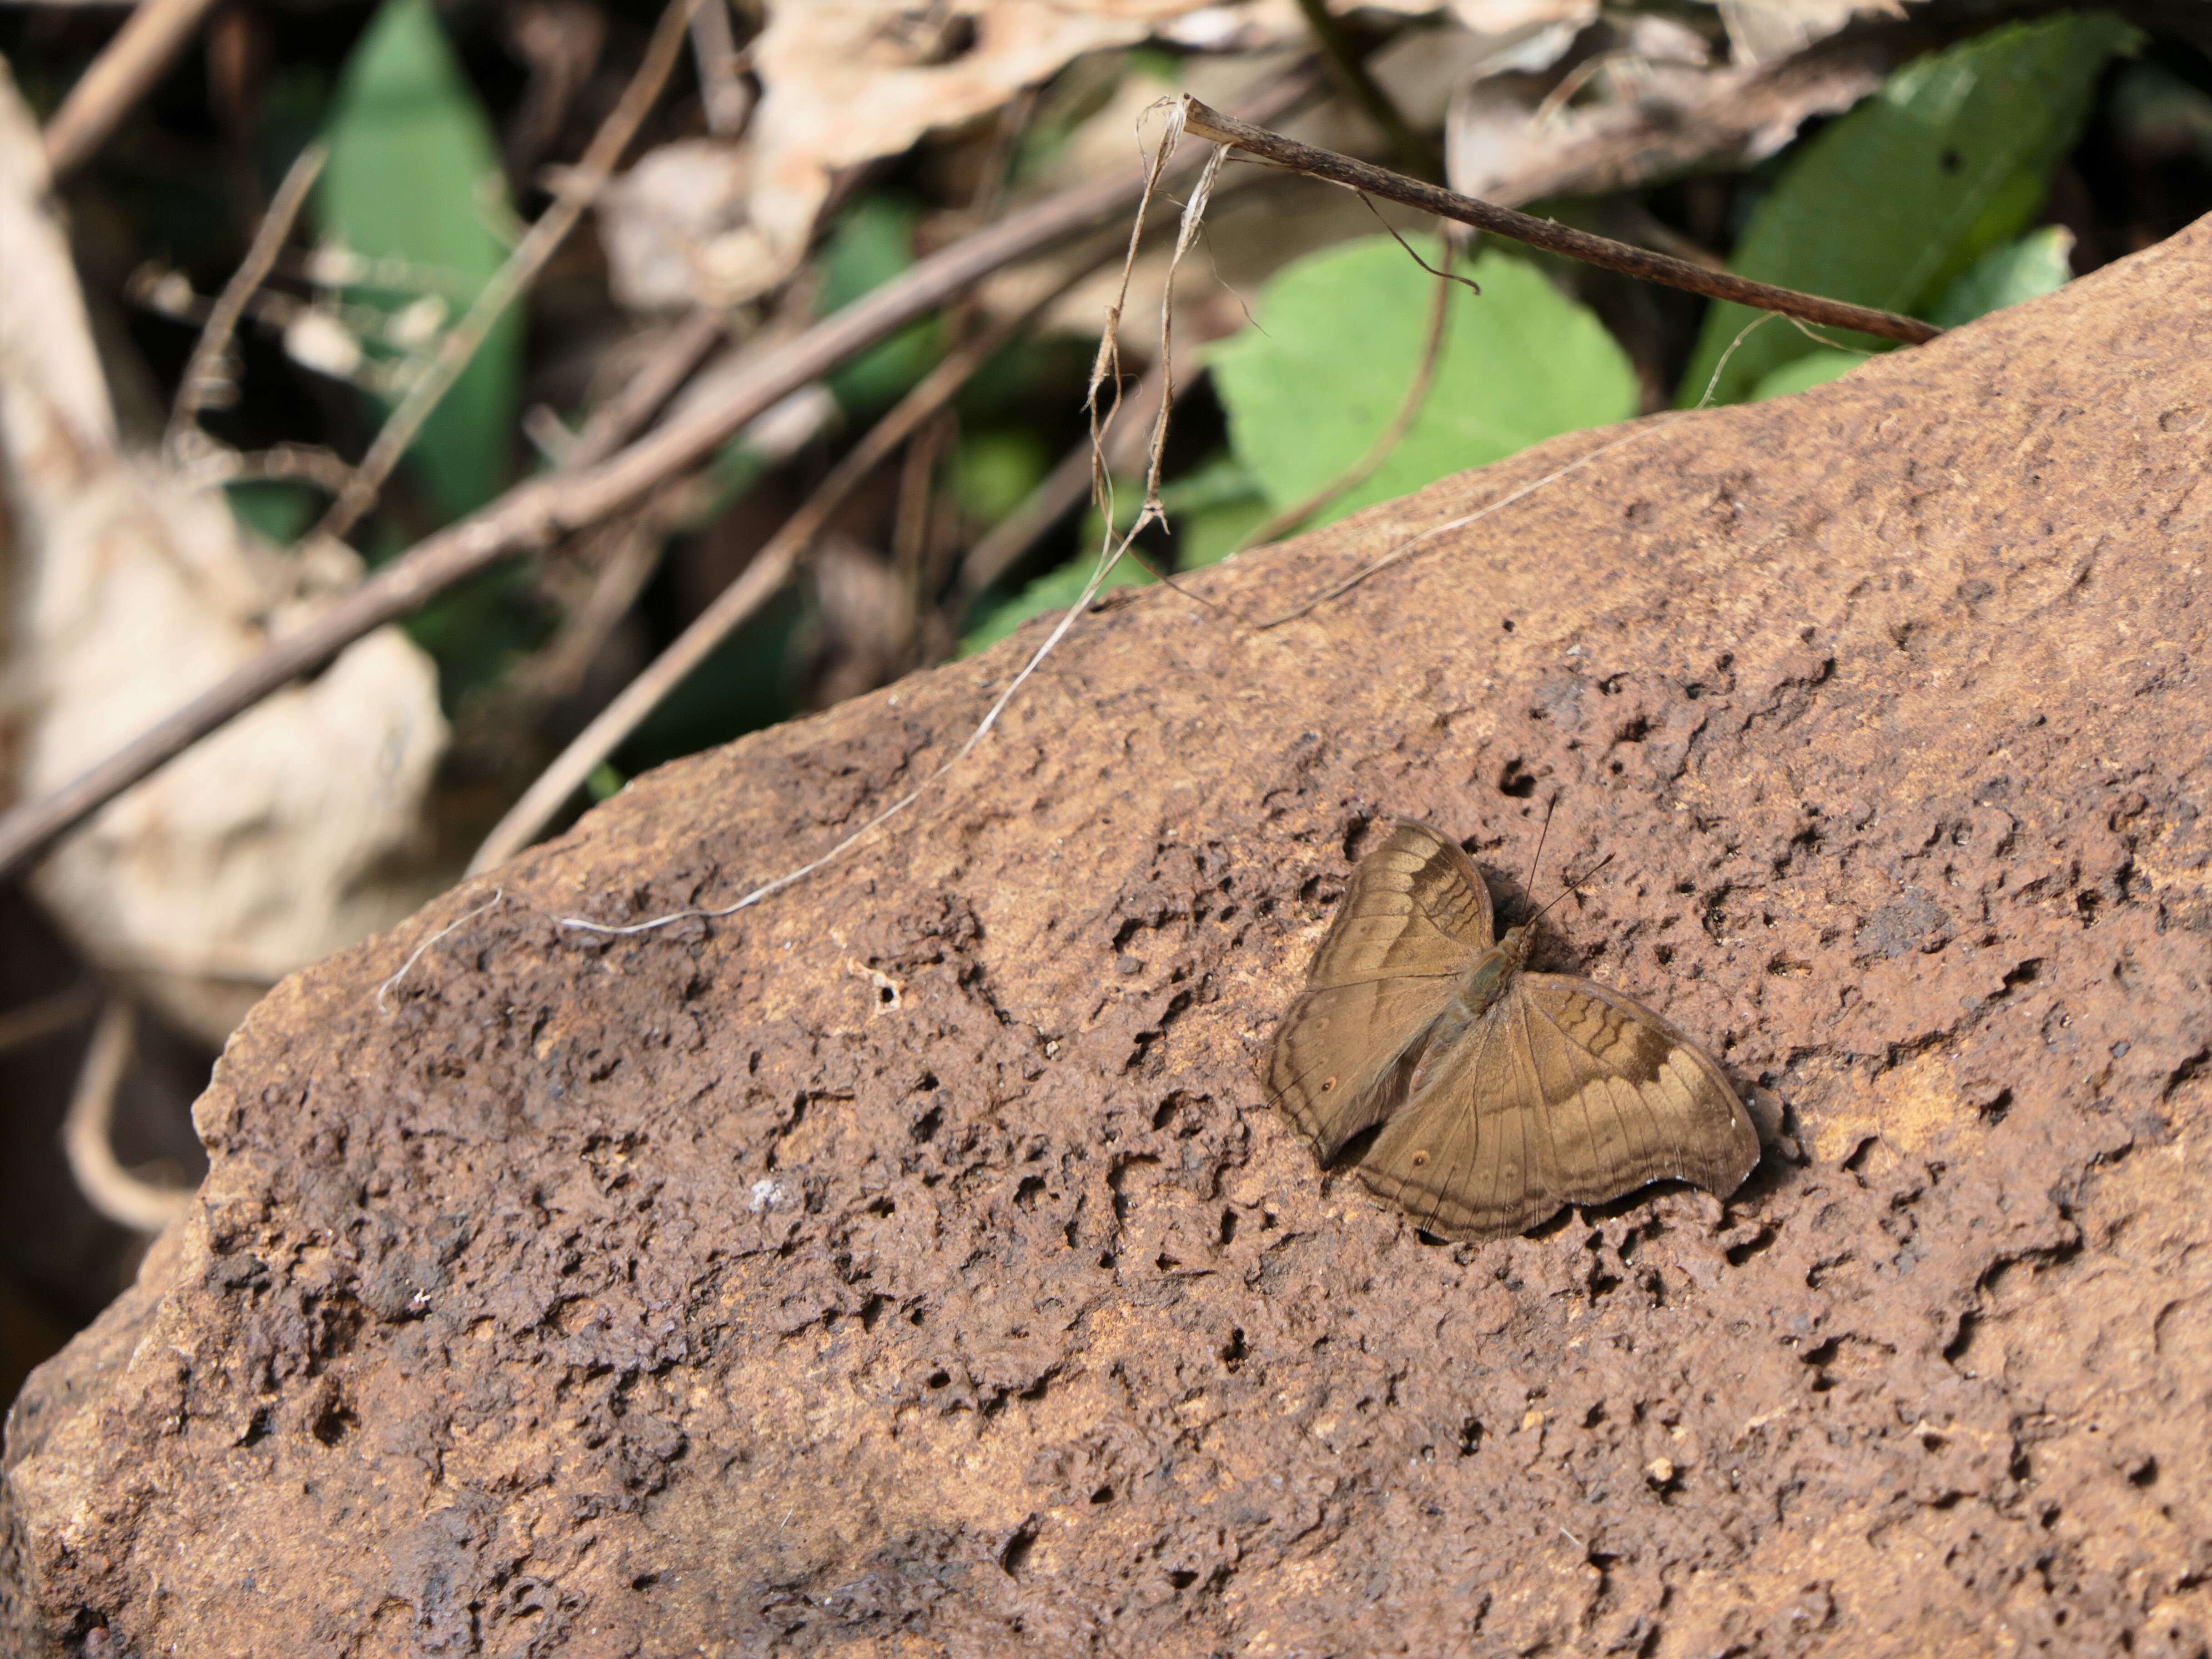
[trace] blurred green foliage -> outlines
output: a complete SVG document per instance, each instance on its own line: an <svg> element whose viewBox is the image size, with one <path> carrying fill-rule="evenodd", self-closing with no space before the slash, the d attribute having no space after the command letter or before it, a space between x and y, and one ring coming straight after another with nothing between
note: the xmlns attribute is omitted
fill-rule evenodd
<svg viewBox="0 0 2212 1659"><path fill-rule="evenodd" d="M865 197L842 216L820 248L817 312L823 316L842 309L906 270L915 262L914 235L921 211L915 204L886 193ZM944 323L934 314L914 321L842 366L828 378L831 389L848 414L861 416L881 413L920 380L944 354Z"/></svg>
<svg viewBox="0 0 2212 1659"><path fill-rule="evenodd" d="M346 61L325 126L330 158L318 188L316 206L322 235L364 257L402 260L421 276L407 286L363 290L348 296L393 316L425 300L442 308L447 324L457 321L505 258L514 221L492 126L428 0L386 0ZM498 495L512 474L524 318L518 307L504 315L426 423L410 453L409 464L428 501L446 518L460 517ZM370 349L387 357L403 354L398 343L370 340Z"/></svg>
<svg viewBox="0 0 2212 1659"><path fill-rule="evenodd" d="M1929 319L1947 328L1956 327L1990 313L2056 290L2071 278L2069 256L2073 237L2063 226L2039 228L2016 241L1987 253L1972 265L1930 310ZM1839 377L1869 359L1867 352L1822 347L1791 359L1763 377L1750 394L1753 401L1802 392Z"/></svg>
<svg viewBox="0 0 2212 1659"><path fill-rule="evenodd" d="M2042 209L2051 169L2079 138L2100 75L2113 54L2132 49L2139 38L2132 27L2108 15L2087 14L2004 27L1909 64L1892 76L1881 91L1814 136L1795 154L1753 217L1729 263L1736 273L1787 287L1908 314L1922 314L1982 255L2020 236ZM1761 313L1737 305L1713 305L1677 395L1682 406L1696 405L1711 384L1715 403L1741 401L1788 362L1825 349L1788 324L1759 326L1738 343L1737 337ZM1878 348L1882 343L1852 336L1847 343Z"/></svg>
<svg viewBox="0 0 2212 1659"><path fill-rule="evenodd" d="M963 514L970 521L987 525L997 522L1013 512L1047 474L1054 459L1043 439L1033 430L1000 428L965 434L954 460L953 489Z"/></svg>
<svg viewBox="0 0 2212 1659"><path fill-rule="evenodd" d="M1929 320L1946 328L1957 327L1993 312L2057 290L2071 278L2072 234L2061 226L2046 226L1984 255L1966 270L1928 313Z"/></svg>
<svg viewBox="0 0 2212 1659"><path fill-rule="evenodd" d="M1420 367L1435 282L1389 235L1374 235L1328 249L1285 266L1261 291L1255 323L1212 351L1218 393L1227 412L1231 447L1273 510L1291 508L1353 468L1391 425ZM1637 381L1628 357L1593 313L1562 294L1528 260L1486 251L1470 268L1482 295L1454 287L1445 340L1430 392L1412 426L1370 476L1316 512L1309 525L1324 524L1463 469L1486 465L1554 434L1624 419L1637 410ZM1431 264L1443 258L1439 238L1415 237L1412 243Z"/></svg>
<svg viewBox="0 0 2212 1659"><path fill-rule="evenodd" d="M326 497L309 486L286 480L256 480L232 483L225 489L233 515L242 526L276 547L289 547L310 529L323 510Z"/></svg>

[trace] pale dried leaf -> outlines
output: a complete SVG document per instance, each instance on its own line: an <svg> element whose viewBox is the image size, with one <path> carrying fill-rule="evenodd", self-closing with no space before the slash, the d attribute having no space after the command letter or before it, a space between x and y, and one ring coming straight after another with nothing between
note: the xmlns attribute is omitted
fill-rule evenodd
<svg viewBox="0 0 2212 1659"><path fill-rule="evenodd" d="M1621 190L1697 166L1748 166L1790 143L1807 119L1845 110L1879 85L1882 68L1874 61L1837 61L1786 75L1752 63L1706 66L1702 40L1677 23L1655 17L1635 17L1618 24L1614 38L1571 72L1589 75L1587 86L1564 104L1553 95L1559 76L1491 75L1467 80L1455 95L1445 124L1447 173L1454 189L1510 205L1547 196Z"/></svg>
<svg viewBox="0 0 2212 1659"><path fill-rule="evenodd" d="M774 269L757 234L748 227L745 198L752 161L746 147L702 137L672 143L652 151L604 192L597 210L599 230L608 259L611 289L618 304L636 310L674 309L698 303L727 303Z"/></svg>
<svg viewBox="0 0 2212 1659"><path fill-rule="evenodd" d="M1734 54L1738 63L1753 64L1784 58L1842 29L1856 15L1869 12L1902 17L1905 14L1900 0L1714 0L1728 33Z"/></svg>
<svg viewBox="0 0 2212 1659"><path fill-rule="evenodd" d="M329 312L311 308L300 311L284 327L283 339L287 355L303 368L335 379L350 379L362 369L365 356L360 340Z"/></svg>
<svg viewBox="0 0 2212 1659"><path fill-rule="evenodd" d="M0 295L0 473L13 539L0 549L7 598L1 793L24 799L53 789L225 675L324 599L328 556L278 559L246 541L220 494L190 489L163 468L124 453L64 239L53 216L37 127L0 68L0 243L9 249L9 282ZM105 969L135 977L170 1016L218 1042L259 991L284 973L391 924L435 887L401 869L419 836L422 805L447 737L432 665L396 629L360 641L315 680L273 696L108 806L35 871L31 890L85 953Z"/></svg>
<svg viewBox="0 0 2212 1659"><path fill-rule="evenodd" d="M1563 23L1579 27L1595 20L1599 11L1598 0L1449 0L1448 10L1462 27L1480 35L1498 39L1522 36Z"/></svg>

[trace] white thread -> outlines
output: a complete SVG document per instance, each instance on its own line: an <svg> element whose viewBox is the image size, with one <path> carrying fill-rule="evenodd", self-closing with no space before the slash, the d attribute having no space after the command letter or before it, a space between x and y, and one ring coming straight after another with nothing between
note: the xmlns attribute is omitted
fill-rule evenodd
<svg viewBox="0 0 2212 1659"><path fill-rule="evenodd" d="M502 886L487 901L453 920L420 944L398 970L379 987L375 1000L379 1010L389 1018L391 1012L387 1003L387 994L400 982L430 948L465 923L483 914L499 903L504 896Z"/></svg>

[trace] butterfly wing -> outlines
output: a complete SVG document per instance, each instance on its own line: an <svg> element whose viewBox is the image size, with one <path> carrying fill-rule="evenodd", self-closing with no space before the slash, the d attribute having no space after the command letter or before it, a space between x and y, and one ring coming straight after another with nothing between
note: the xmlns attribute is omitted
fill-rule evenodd
<svg viewBox="0 0 2212 1659"><path fill-rule="evenodd" d="M1376 1139L1357 1170L1372 1191L1402 1207L1425 1229L1449 1237L1488 1237L1522 1231L1571 1202L1601 1202L1656 1180L1678 1177L1725 1196L1741 1184L1760 1155L1756 1131L1723 1073L1699 1048L1651 1011L1622 994L1578 977L1522 973L1441 1064L1434 1077Z"/></svg>
<svg viewBox="0 0 2212 1659"><path fill-rule="evenodd" d="M1295 1001L1279 1027L1269 1054L1265 1080L1271 1095L1326 1163L1353 1135L1381 1121L1401 1103L1429 1030L1450 999L1457 981L1440 978L1363 981L1306 991Z"/></svg>
<svg viewBox="0 0 2212 1659"><path fill-rule="evenodd" d="M1381 1120L1401 1103L1424 1038L1490 937L1490 907L1484 883L1458 845L1425 824L1401 819L1385 841L1355 868L1330 929L1309 968L1308 988L1287 1012L1272 1045L1264 1074L1267 1089L1326 1161L1351 1137Z"/></svg>
<svg viewBox="0 0 2212 1659"><path fill-rule="evenodd" d="M1425 823L1401 819L1383 842L1358 865L1339 904L1334 924L1313 957L1307 981L1310 988L1412 975L1420 977L1462 975L1492 942L1490 903L1486 885L1459 845Z"/></svg>

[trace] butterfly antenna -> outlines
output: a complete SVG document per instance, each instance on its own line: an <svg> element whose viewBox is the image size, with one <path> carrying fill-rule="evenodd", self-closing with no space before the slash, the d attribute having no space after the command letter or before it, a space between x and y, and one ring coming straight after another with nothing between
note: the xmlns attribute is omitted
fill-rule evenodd
<svg viewBox="0 0 2212 1659"><path fill-rule="evenodd" d="M1528 874L1524 878L1523 886L1524 894L1533 894L1533 886L1540 862L1540 855L1548 831L1548 828L1559 796L1555 793L1547 805L1546 817L1540 830L1539 838Z"/></svg>
<svg viewBox="0 0 2212 1659"><path fill-rule="evenodd" d="M1615 854L1608 854L1606 857L1580 877L1566 883L1561 893L1536 913L1525 926L1531 926L1552 908L1565 898L1576 891L1612 862Z"/></svg>

